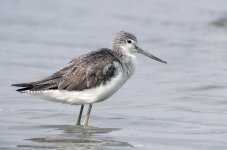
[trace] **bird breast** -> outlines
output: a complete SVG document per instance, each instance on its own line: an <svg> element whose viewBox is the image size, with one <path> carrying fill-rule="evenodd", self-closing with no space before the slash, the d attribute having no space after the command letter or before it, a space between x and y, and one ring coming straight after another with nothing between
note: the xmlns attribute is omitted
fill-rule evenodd
<svg viewBox="0 0 227 150"><path fill-rule="evenodd" d="M122 68L124 69L122 69L124 73L127 77L128 79L134 74L136 67L137 63L136 58L136 56L132 54L128 54L128 56L127 54L123 60L124 60L122 63Z"/></svg>

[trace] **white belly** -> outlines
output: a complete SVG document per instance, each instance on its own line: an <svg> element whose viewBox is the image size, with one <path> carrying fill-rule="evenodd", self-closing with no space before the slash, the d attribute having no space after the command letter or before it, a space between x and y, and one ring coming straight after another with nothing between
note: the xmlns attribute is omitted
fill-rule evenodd
<svg viewBox="0 0 227 150"><path fill-rule="evenodd" d="M35 96L41 97L40 98L52 101L64 103L77 105L84 104L88 104L100 102L108 98L114 94L126 81L128 78L121 73L120 73L117 75L112 79L104 85L100 85L100 86L95 88L83 90L84 91L73 91L59 90L55 90L35 91L30 91L24 92Z"/></svg>

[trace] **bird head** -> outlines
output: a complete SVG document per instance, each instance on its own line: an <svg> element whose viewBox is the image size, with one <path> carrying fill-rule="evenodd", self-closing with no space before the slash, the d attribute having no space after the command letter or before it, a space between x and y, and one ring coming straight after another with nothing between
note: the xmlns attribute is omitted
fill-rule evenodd
<svg viewBox="0 0 227 150"><path fill-rule="evenodd" d="M143 50L143 49L138 46L138 42L136 36L132 34L124 31L122 31L118 33L114 36L112 43L112 50L118 51L119 52L125 55L134 56L135 53L139 53L144 55L150 58L163 63L168 63L164 61L148 52Z"/></svg>

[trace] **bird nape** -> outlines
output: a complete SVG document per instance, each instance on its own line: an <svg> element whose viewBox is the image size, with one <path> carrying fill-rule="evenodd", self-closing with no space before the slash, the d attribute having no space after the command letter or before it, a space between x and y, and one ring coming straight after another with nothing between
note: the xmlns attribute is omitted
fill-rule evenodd
<svg viewBox="0 0 227 150"><path fill-rule="evenodd" d="M46 100L63 103L75 105L81 105L78 119L76 124L81 126L81 121L83 112L84 104L89 104L88 110L82 125L88 126L88 122L91 110L94 103L102 102L114 94L133 74L135 70L136 66L136 58L135 54L138 53L142 54L150 58L163 63L167 63L166 62L147 52L141 49L138 45L137 38L132 34L127 32L121 31L114 36L112 41L112 45L111 49L106 48L102 48L72 59L66 66L43 79L33 82L24 83L16 84L12 84L12 86L21 87L15 91L32 95L33 95Z"/></svg>

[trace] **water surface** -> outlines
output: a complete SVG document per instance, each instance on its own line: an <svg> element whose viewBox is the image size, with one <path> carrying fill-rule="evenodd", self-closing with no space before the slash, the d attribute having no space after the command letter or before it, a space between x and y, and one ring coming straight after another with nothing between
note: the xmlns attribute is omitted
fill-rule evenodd
<svg viewBox="0 0 227 150"><path fill-rule="evenodd" d="M210 0L174 1L156 0L134 1L128 0L120 1L76 1L70 0L66 1L56 0L37 1L23 0L1 1L0 10L0 66L1 70L0 79L0 149L35 149L101 149L105 150L116 149L124 150L135 149L202 150L227 150L227 71L226 67L227 61L227 27L226 23L227 11L227 1L223 0L214 1ZM36 80L46 76L63 66L71 58L101 47L109 47L112 35L121 30L130 31L137 35L141 47L168 62L167 65L159 63L142 56L138 56L138 66L135 75L112 97L106 101L94 105L90 122L90 127L85 128L75 125L80 107L53 103L15 92L15 88L9 86L14 83Z"/></svg>

